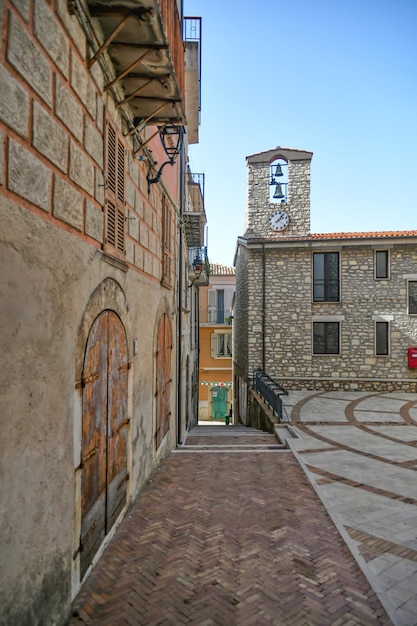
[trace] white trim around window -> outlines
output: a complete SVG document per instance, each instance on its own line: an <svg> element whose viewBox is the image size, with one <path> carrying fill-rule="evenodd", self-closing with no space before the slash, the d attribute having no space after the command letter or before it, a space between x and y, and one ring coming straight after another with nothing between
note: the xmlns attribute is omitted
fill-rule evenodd
<svg viewBox="0 0 417 626"><path fill-rule="evenodd" d="M407 314L413 316L417 315L417 276L408 278L407 283Z"/></svg>
<svg viewBox="0 0 417 626"><path fill-rule="evenodd" d="M374 280L390 280L390 253L388 249L374 249Z"/></svg>
<svg viewBox="0 0 417 626"><path fill-rule="evenodd" d="M212 333L210 338L211 352L211 357L218 359L230 359L232 356L232 335L231 330L225 330L216 330Z"/></svg>
<svg viewBox="0 0 417 626"><path fill-rule="evenodd" d="M390 321L382 320L375 321L374 322L374 344L375 356L381 357L379 356L388 357L390 354L390 330L391 326Z"/></svg>
<svg viewBox="0 0 417 626"><path fill-rule="evenodd" d="M374 348L375 356L390 356L391 346L391 342L390 338L391 334L391 323L394 319L394 315L390 314L375 314L371 316L374 323Z"/></svg>

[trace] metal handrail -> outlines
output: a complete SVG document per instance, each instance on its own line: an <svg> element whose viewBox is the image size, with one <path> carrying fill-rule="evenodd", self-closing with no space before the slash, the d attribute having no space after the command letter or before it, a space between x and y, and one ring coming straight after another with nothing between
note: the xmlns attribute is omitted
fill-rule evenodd
<svg viewBox="0 0 417 626"><path fill-rule="evenodd" d="M288 395L288 392L285 388L275 381L267 374L260 369L255 369L253 372L253 388L260 394L270 407L272 409L273 413L277 415L280 422L289 420L287 413L285 411L285 417L283 417L283 407L281 397L283 395Z"/></svg>

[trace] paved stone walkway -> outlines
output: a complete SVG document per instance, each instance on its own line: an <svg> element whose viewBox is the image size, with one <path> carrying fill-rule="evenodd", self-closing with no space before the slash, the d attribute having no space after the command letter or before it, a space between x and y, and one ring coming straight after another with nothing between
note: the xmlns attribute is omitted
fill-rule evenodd
<svg viewBox="0 0 417 626"><path fill-rule="evenodd" d="M371 585L396 626L417 626L417 394L398 393L322 392L291 392L288 398L284 398L286 411L293 423L292 431L298 438L287 440L290 447L341 533Z"/></svg>
<svg viewBox="0 0 417 626"><path fill-rule="evenodd" d="M299 439L296 454L302 456L306 474L292 452L278 445L273 436L226 425L218 434L199 428L191 432L183 447L170 454L122 523L104 554L74 602L68 625L146 626L191 624L197 626L366 626L389 625L390 621L376 596L308 480L314 463L314 479L329 481L335 469L328 461L320 468L317 445L329 451L335 445L311 438L317 444L312 453ZM303 406L295 401L288 409L297 412ZM307 437L300 420L296 429Z"/></svg>

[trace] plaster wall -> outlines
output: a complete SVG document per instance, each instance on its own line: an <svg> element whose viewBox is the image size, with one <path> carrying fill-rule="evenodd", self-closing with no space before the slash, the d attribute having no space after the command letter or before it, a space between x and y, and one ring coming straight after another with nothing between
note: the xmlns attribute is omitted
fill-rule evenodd
<svg viewBox="0 0 417 626"><path fill-rule="evenodd" d="M86 71L86 40L76 17L69 14L66 0L12 0L0 3L1 46L0 83L0 291L1 416L0 431L3 452L0 461L2 523L0 527L0 623L27 626L62 624L79 585L77 548L79 543L80 487L81 405L80 379L86 341L93 320L104 309L116 310L126 331L130 359L129 384L128 500L137 495L161 459L175 446L176 391L178 386L176 331L177 319L178 167L167 168L167 177L148 194L146 176L148 164L134 160L129 140L122 138L126 152L125 193L125 253L122 260L105 252L104 225L105 186L104 137L108 118L123 136L123 120L103 88L105 82L98 63ZM158 451L154 449L155 411L154 403L156 327L162 313L169 313L174 341L171 368L172 373L171 428ZM162 190L172 213L172 244L174 252L171 289L161 286ZM183 361L185 365L189 341L184 341Z"/></svg>
<svg viewBox="0 0 417 626"><path fill-rule="evenodd" d="M126 273L109 264L100 252L39 217L8 202L2 202L0 208L0 264L8 267L6 284L2 285L1 318L5 332L1 336L2 371L1 382L2 399L0 433L3 451L0 463L2 501L0 597L1 615L4 623L35 624L55 624L64 615L71 598L72 555L78 539L74 534L74 525L79 509L74 470L80 463L81 411L76 384L83 355L79 338L87 311L110 308L118 312L126 329L131 363L129 401L131 439L129 497L135 498L157 463L175 444L175 425L172 421L170 433L156 454L153 443L154 419L153 391L155 374L152 366L154 351L155 322L162 310L173 310L164 290L130 272ZM118 285L101 291L100 300L88 308L92 295L105 281ZM138 339L138 353L133 355L133 339Z"/></svg>

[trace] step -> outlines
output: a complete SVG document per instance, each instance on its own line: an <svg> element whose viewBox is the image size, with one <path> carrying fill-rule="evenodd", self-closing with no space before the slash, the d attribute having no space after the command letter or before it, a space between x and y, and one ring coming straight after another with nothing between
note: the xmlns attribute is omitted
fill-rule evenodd
<svg viewBox="0 0 417 626"><path fill-rule="evenodd" d="M279 440L276 433L270 433L254 428L240 425L220 426L195 426L189 431L183 443L177 447L177 451L194 452L261 452L282 451L286 449L285 442Z"/></svg>

